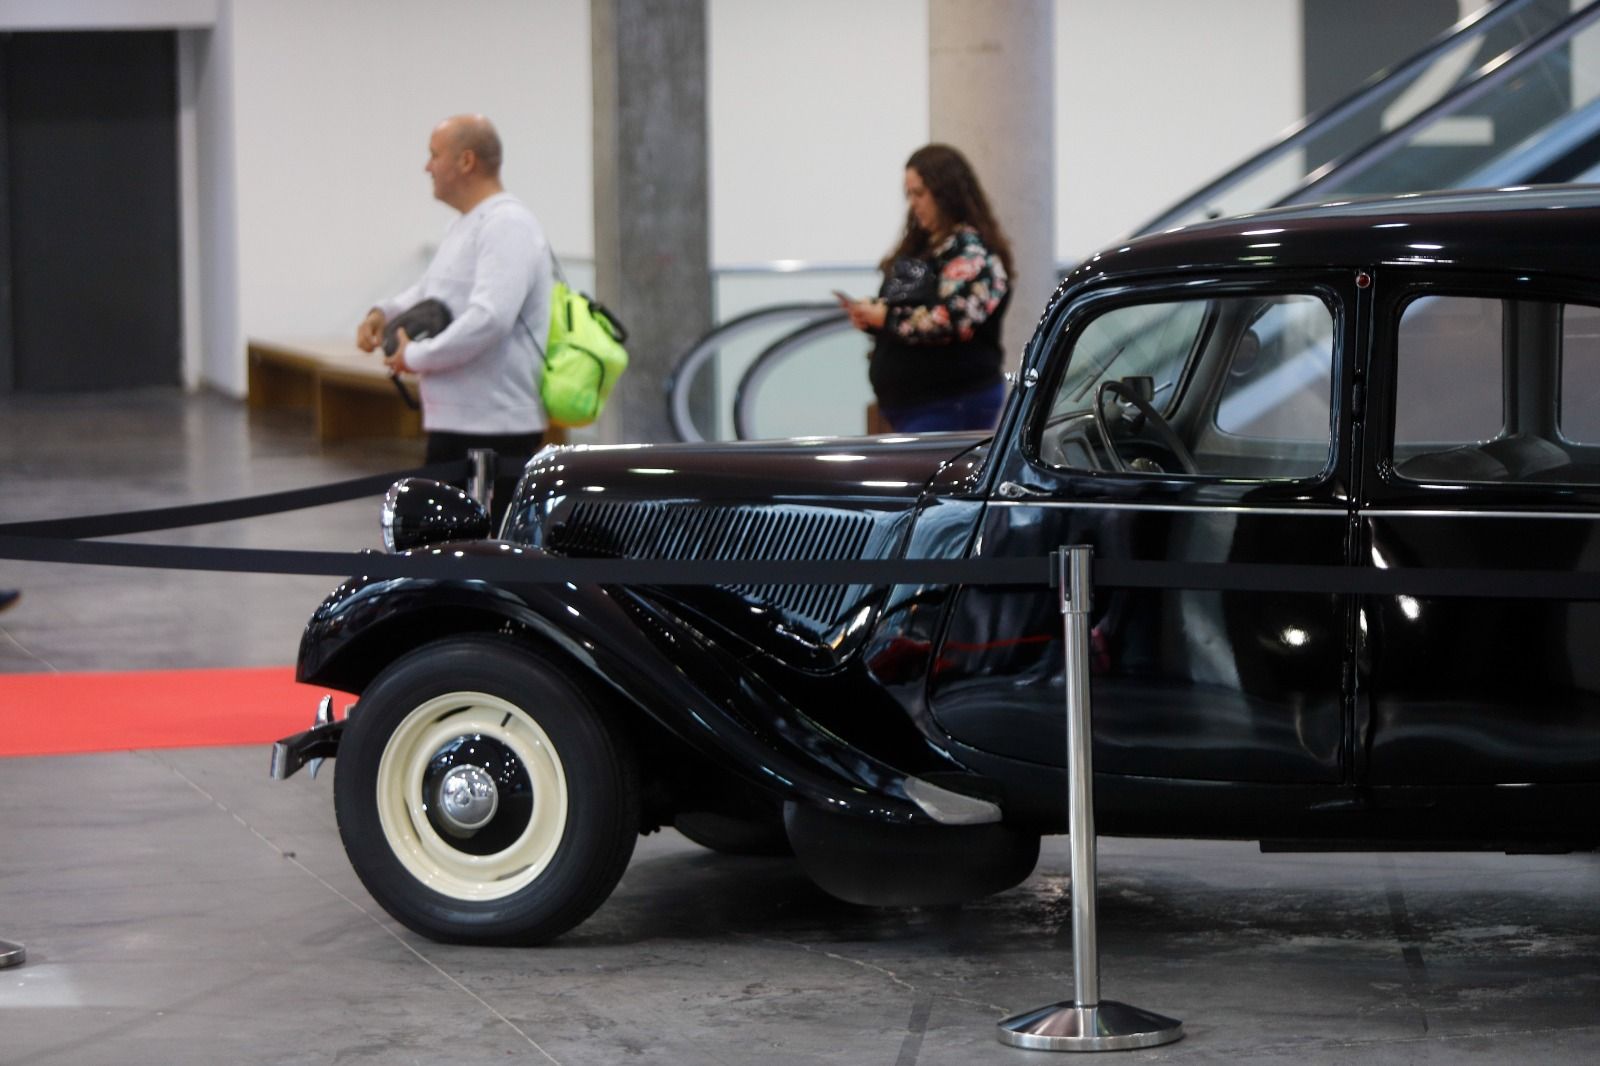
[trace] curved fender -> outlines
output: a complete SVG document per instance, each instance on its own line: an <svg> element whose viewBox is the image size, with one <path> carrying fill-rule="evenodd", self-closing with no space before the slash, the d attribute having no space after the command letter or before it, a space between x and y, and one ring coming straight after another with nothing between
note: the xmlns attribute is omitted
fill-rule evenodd
<svg viewBox="0 0 1600 1066"><path fill-rule="evenodd" d="M418 645L471 628L480 631L506 621L526 627L569 664L620 695L707 757L779 798L803 800L832 811L900 823L933 823L923 804L946 808L968 800L898 771L821 728L777 690L761 681L687 621L636 589L611 586L492 584L479 581L353 578L338 587L315 612L302 637L297 680L358 692L392 659ZM496 541L452 544L452 551L500 556Z"/></svg>

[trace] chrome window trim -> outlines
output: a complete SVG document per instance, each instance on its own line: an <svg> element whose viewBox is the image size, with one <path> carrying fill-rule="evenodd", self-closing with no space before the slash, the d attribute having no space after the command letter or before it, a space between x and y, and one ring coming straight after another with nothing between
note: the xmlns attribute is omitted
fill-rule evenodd
<svg viewBox="0 0 1600 1066"><path fill-rule="evenodd" d="M1358 511L1362 517L1385 518L1439 518L1450 517L1473 518L1491 518L1600 520L1600 512L1491 510L1485 509L1447 509L1369 508Z"/></svg>
<svg viewBox="0 0 1600 1066"><path fill-rule="evenodd" d="M1169 504L1034 499L1018 500L991 498L985 502L994 507L1034 507L1097 510L1280 515L1303 517L1347 517L1353 513L1360 517L1385 518L1487 518L1556 519L1600 521L1600 512L1492 510L1488 509L1326 508L1248 506L1241 505Z"/></svg>
<svg viewBox="0 0 1600 1066"><path fill-rule="evenodd" d="M1276 507L1233 505L1135 503L1036 499L1015 500L990 498L987 502L990 506L1011 507L1026 507L1190 513L1194 512L1348 518L1352 509L1347 507L1312 508L1302 507Z"/></svg>

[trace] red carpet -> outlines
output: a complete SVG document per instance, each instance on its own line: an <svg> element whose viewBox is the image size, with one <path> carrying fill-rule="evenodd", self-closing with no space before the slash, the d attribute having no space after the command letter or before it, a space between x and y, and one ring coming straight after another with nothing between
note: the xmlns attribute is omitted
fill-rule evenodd
<svg viewBox="0 0 1600 1066"><path fill-rule="evenodd" d="M317 702L327 690L293 682L293 667L105 673L0 675L0 756L68 754L152 748L264 744L310 727ZM335 693L335 703L341 709L354 698Z"/></svg>

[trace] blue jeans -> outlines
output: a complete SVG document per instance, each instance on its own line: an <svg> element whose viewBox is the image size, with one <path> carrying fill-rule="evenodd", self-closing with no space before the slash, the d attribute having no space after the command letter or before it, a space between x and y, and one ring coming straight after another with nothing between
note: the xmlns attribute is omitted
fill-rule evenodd
<svg viewBox="0 0 1600 1066"><path fill-rule="evenodd" d="M880 405L880 413L895 432L912 433L969 430L989 430L994 428L1006 394L1006 384L1002 380L976 391L919 403L899 406Z"/></svg>

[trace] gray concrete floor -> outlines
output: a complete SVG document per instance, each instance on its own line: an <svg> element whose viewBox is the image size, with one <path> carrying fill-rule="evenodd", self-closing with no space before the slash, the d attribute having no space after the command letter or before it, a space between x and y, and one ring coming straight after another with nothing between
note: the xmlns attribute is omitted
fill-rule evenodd
<svg viewBox="0 0 1600 1066"><path fill-rule="evenodd" d="M646 836L614 897L589 921L548 948L495 950L434 945L397 926L366 896L342 854L333 820L329 774L269 782L264 749L224 748L0 760L0 936L25 943L29 962L0 973L0 1063L548 1062L938 1064L1053 1061L995 1042L1000 1017L1071 996L1068 857L1062 840L1047 841L1038 871L1020 887L961 909L864 909L824 897L785 859L733 859L700 850L671 831ZM1247 844L1103 839L1100 848L1102 994L1185 1019L1187 1039L1169 1048L1114 1054L1119 1061L1301 1063L1600 1062L1600 856L1401 855L1263 855ZM409 465L417 455L404 441L318 450L301 418L252 416L225 400L158 393L0 400L0 521L141 507L306 485ZM24 588L23 603L0 618L0 672L290 663L301 623L331 582L0 563L0 584ZM376 505L360 503L145 538L229 545L352 548L374 543Z"/></svg>

